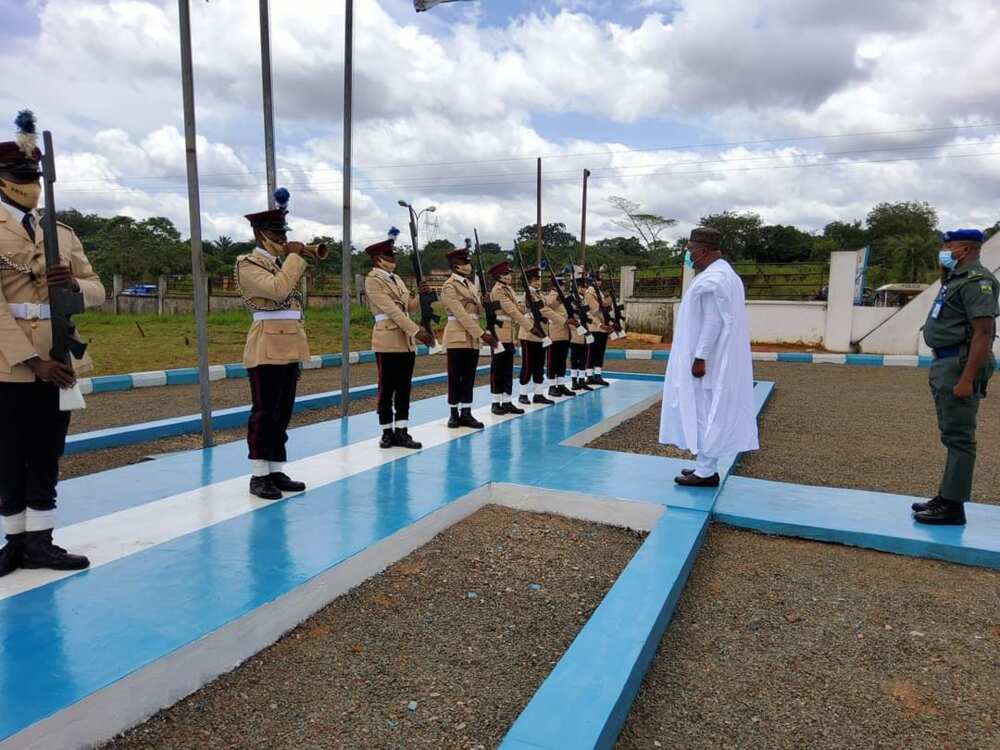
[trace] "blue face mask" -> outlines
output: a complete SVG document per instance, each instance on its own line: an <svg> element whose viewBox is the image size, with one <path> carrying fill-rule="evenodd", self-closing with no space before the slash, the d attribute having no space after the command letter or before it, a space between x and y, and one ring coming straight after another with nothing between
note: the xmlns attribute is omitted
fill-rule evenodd
<svg viewBox="0 0 1000 750"><path fill-rule="evenodd" d="M694 268L694 264L693 257L690 250L686 250L684 258L684 264L690 268Z"/></svg>
<svg viewBox="0 0 1000 750"><path fill-rule="evenodd" d="M951 251L941 250L939 253L939 262L941 266L947 269L953 269L958 265L958 261L952 255Z"/></svg>

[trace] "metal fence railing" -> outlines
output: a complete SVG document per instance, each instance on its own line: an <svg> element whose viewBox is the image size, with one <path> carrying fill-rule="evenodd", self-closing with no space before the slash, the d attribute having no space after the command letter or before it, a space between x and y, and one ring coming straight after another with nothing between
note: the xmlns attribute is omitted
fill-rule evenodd
<svg viewBox="0 0 1000 750"><path fill-rule="evenodd" d="M806 300L819 298L829 279L829 265L824 263L811 264L807 263L795 264L741 263L733 263L734 269L740 276L744 284L747 300ZM681 297L683 270L678 266L637 269L634 281L633 296L641 298L677 298Z"/></svg>

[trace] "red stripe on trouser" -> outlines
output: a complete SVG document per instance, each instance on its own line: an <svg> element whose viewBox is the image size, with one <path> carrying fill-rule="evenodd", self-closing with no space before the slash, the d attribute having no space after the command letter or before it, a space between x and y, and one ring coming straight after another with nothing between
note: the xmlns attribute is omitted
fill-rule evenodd
<svg viewBox="0 0 1000 750"><path fill-rule="evenodd" d="M261 425L263 413L260 372L255 368L251 368L248 372L251 388L252 405L251 414L248 424L247 439L250 459L255 459L259 457L259 446Z"/></svg>

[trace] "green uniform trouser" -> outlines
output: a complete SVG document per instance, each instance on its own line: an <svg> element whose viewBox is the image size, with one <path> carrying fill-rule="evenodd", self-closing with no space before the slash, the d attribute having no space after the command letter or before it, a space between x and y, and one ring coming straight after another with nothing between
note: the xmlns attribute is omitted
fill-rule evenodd
<svg viewBox="0 0 1000 750"><path fill-rule="evenodd" d="M931 391L935 402L941 441L947 450L947 459L939 491L939 497L954 502L966 502L970 500L977 449L976 440L977 416L981 399L986 395L987 384L995 369L995 363L991 354L988 364L981 370L974 384L974 395L967 399L958 399L952 391L961 376L967 360L966 356L937 359L931 365L929 379Z"/></svg>

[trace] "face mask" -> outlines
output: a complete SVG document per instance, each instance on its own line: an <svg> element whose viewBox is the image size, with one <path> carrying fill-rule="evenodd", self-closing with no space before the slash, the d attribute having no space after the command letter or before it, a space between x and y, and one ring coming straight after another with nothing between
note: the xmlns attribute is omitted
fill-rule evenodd
<svg viewBox="0 0 1000 750"><path fill-rule="evenodd" d="M390 273L394 272L398 264L395 261L384 258L380 259L380 267L384 270Z"/></svg>
<svg viewBox="0 0 1000 750"><path fill-rule="evenodd" d="M693 269L695 267L693 257L691 251L687 250L684 257L684 264L688 267Z"/></svg>
<svg viewBox="0 0 1000 750"><path fill-rule="evenodd" d="M472 268L471 264L466 263L456 265L455 270L461 275L467 276L471 274Z"/></svg>
<svg viewBox="0 0 1000 750"><path fill-rule="evenodd" d="M958 265L958 261L953 256L951 251L941 250L939 253L939 262L941 266L947 269L953 269Z"/></svg>
<svg viewBox="0 0 1000 750"><path fill-rule="evenodd" d="M260 236L260 243L265 250L273 255L280 257L284 255L285 252L283 243L279 243L262 234Z"/></svg>
<svg viewBox="0 0 1000 750"><path fill-rule="evenodd" d="M0 180L0 193L2 193L11 201L15 203L19 206L31 210L37 208L40 199L41 191L41 186L40 182L35 182L24 184L20 184L5 180Z"/></svg>
<svg viewBox="0 0 1000 750"><path fill-rule="evenodd" d="M512 277L510 274L506 274L499 277L499 279L503 284L507 285L511 285L512 281Z"/></svg>

